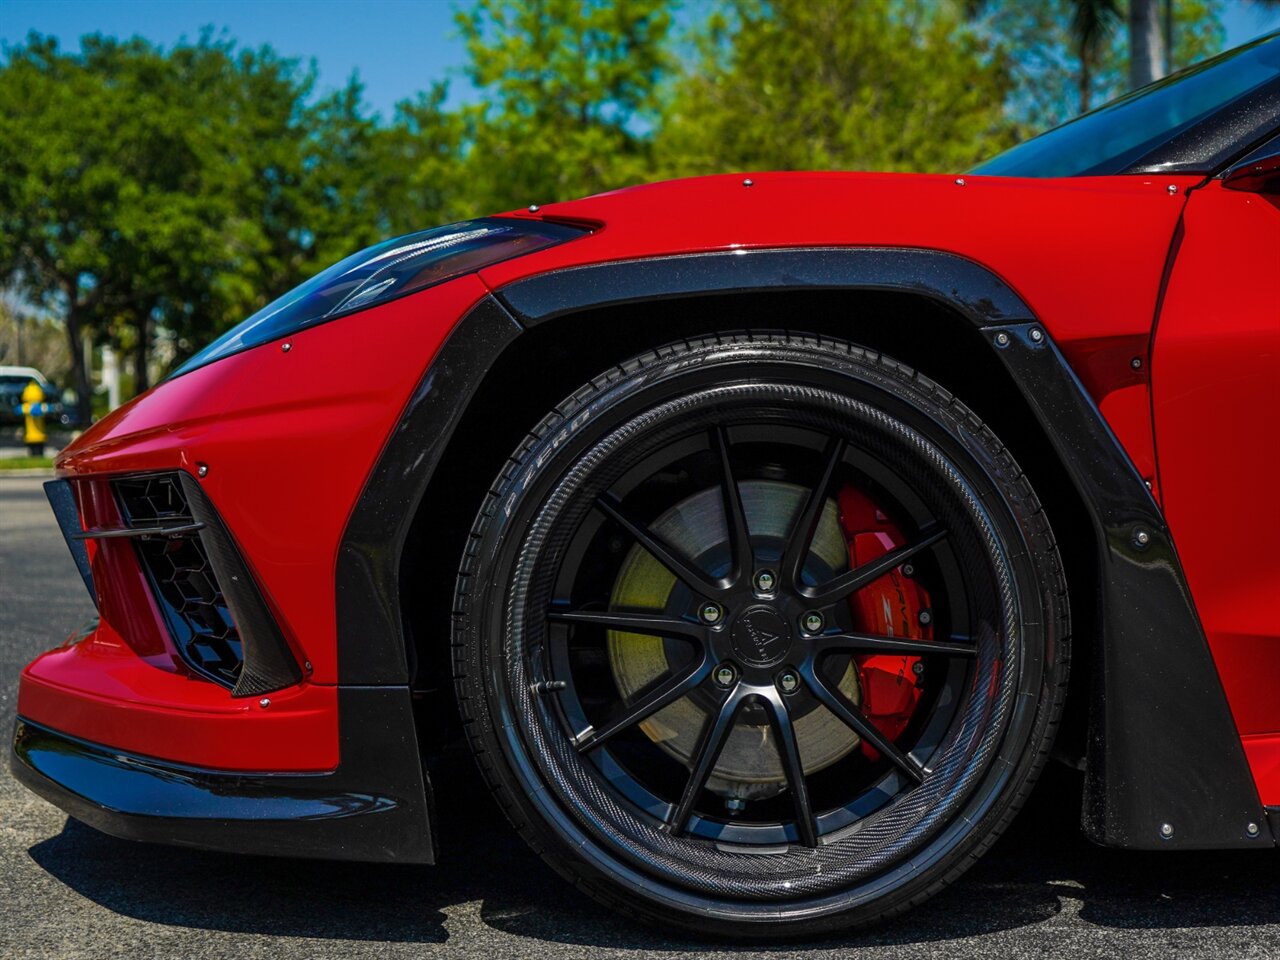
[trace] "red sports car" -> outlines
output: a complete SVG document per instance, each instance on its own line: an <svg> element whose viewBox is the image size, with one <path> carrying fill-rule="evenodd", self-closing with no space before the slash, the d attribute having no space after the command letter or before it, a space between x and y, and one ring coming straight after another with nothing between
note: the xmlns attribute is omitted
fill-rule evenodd
<svg viewBox="0 0 1280 960"><path fill-rule="evenodd" d="M722 936L798 934L875 921L915 905L959 876L1009 824L1051 753L1084 770L1083 830L1099 843L1135 849L1274 848L1280 829L1280 512L1275 495L1280 299L1280 33L1188 70L1017 147L965 176L757 173L655 184L424 231L356 253L248 319L63 451L48 496L101 617L91 629L36 659L22 673L12 766L21 780L80 820L118 836L249 853L430 863L449 835L433 817L428 759L462 735L510 821L558 872L614 910Z"/></svg>

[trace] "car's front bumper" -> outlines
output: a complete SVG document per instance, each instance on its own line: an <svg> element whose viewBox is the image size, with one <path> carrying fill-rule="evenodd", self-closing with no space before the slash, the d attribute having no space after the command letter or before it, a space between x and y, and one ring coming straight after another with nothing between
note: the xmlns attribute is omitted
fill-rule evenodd
<svg viewBox="0 0 1280 960"><path fill-rule="evenodd" d="M98 607L98 622L26 665L20 680L12 764L16 778L78 819L118 836L230 851L382 861L431 862L434 856L429 793L417 742L403 638L381 638L363 621L347 649L375 648L391 655L373 679L340 657L335 614L335 566L346 524L380 450L458 317L486 293L483 283L469 275L361 314L358 330L349 323L325 324L171 379L97 423L61 454L51 499L76 565ZM216 682L190 662L187 638L175 634L170 598L159 584L194 583L192 570L203 575L214 593L186 599L203 612L226 605L238 633L254 625L233 602L236 585L257 587L262 623L276 627L298 672L250 691ZM173 579L161 578L140 545L120 484L158 476L177 478L192 512L206 499L213 515L198 518L209 570L174 560ZM175 537L149 532L152 544Z"/></svg>
<svg viewBox="0 0 1280 960"><path fill-rule="evenodd" d="M408 692L405 688L339 688L342 760L332 772L306 774L215 770L149 758L78 738L18 716L10 759L15 779L86 824L117 837L240 853L376 861L430 863L434 861L429 795L419 759Z"/></svg>

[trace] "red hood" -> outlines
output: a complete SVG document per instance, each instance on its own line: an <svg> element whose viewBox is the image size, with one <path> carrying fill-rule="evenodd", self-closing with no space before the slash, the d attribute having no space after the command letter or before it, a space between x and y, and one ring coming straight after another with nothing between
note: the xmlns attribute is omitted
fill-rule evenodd
<svg viewBox="0 0 1280 960"><path fill-rule="evenodd" d="M485 269L480 275L493 289L537 272L585 263L716 250L796 246L885 246L941 250L973 259L1003 278L1053 331L1078 339L1148 332L1169 243L1189 189L1203 178L1128 176L1055 179L1022 179L961 175L807 172L763 173L712 176L647 184L513 214L598 222L602 227L590 237Z"/></svg>

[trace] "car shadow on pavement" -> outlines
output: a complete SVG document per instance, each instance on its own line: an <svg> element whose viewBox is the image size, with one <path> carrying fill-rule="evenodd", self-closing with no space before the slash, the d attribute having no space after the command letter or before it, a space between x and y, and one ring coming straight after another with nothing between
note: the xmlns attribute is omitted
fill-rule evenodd
<svg viewBox="0 0 1280 960"><path fill-rule="evenodd" d="M151 923L227 932L310 938L441 943L447 939L442 914L432 909L430 868L228 855L119 840L68 818L61 834L30 847L29 854L40 867L81 895L118 914Z"/></svg>
<svg viewBox="0 0 1280 960"><path fill-rule="evenodd" d="M138 844L111 838L69 819L61 833L30 848L29 854L39 866L83 896L119 914L156 923L229 932L393 942L442 943L472 920L458 912L478 911L480 921L507 935L570 945L653 951L705 948L707 944L634 924L606 912L553 874L516 836L465 761L456 759L437 778L443 839L440 862L434 867L337 863L235 856ZM914 912L870 931L810 943L808 947L853 947L948 941L1036 924L1071 909L1087 924L1129 929L1207 927L1274 923L1280 912L1280 864L1275 853L1132 853L1100 849L1083 838L1078 827L1079 784L1073 773L1052 768L1005 837L958 883Z"/></svg>

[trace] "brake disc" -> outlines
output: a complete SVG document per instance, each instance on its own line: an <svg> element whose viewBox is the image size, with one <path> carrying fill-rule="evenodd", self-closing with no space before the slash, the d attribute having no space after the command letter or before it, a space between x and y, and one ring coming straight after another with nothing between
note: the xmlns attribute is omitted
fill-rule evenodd
<svg viewBox="0 0 1280 960"><path fill-rule="evenodd" d="M708 789L724 796L745 799L766 797L782 792L785 777L770 725L750 722L749 713L741 713L708 781ZM694 559L717 553L727 556L728 533L719 488L711 488L688 497L661 515L650 527L666 540ZM763 547L782 545L809 491L782 481L758 480L738 484L752 541ZM628 701L673 668L664 639L611 629L607 639L610 666L618 688ZM612 609L665 610L677 583L675 576L638 544L629 552L615 580L610 600ZM815 702L794 723L804 773L816 773L841 759L857 747L861 739L833 714ZM646 737L687 767L709 713L695 698L687 695L639 724ZM812 542L809 564L823 563L830 572L846 568L849 550L838 523L836 502L832 499L827 502ZM838 687L853 704L862 702L856 666L850 661Z"/></svg>

